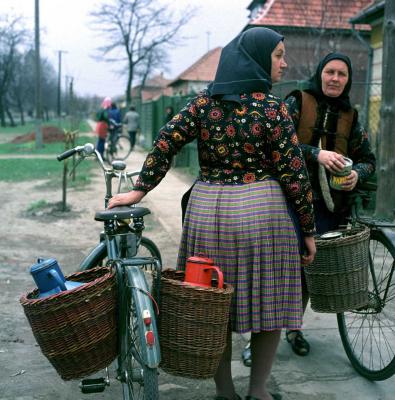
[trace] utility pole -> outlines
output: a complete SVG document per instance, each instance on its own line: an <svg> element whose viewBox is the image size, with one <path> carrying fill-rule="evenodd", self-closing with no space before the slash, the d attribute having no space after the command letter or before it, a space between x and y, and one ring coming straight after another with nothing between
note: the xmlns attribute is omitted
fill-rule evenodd
<svg viewBox="0 0 395 400"><path fill-rule="evenodd" d="M391 0L386 0L385 5L383 28L383 51L382 74L382 93L380 115L381 119L380 124L378 168L377 174L378 178L378 188L376 200L376 215L387 219L394 220L395 204L395 187L394 183L395 169L394 157L395 147L393 136L393 129L395 122L395 80L393 76L393 61L395 57L395 1Z"/></svg>
<svg viewBox="0 0 395 400"><path fill-rule="evenodd" d="M41 100L42 102L41 93L41 75L40 52L40 32L39 9L39 0L35 0L35 90L36 112L36 125L35 134L36 148L42 148L43 146L41 126L42 111L42 107Z"/></svg>
<svg viewBox="0 0 395 400"><path fill-rule="evenodd" d="M210 49L210 37L211 33L210 31L206 31L207 37L207 53Z"/></svg>
<svg viewBox="0 0 395 400"><path fill-rule="evenodd" d="M61 115L61 71L62 57L62 53L67 53L66 51L58 50L58 80L57 99L57 115L60 119Z"/></svg>
<svg viewBox="0 0 395 400"><path fill-rule="evenodd" d="M70 109L69 92L69 80L70 76L66 75L65 78L65 110L67 115L71 114L70 113Z"/></svg>

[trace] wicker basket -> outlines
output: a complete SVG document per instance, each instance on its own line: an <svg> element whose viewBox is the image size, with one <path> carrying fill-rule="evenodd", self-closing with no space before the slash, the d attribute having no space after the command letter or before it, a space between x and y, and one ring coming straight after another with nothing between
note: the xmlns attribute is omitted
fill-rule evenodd
<svg viewBox="0 0 395 400"><path fill-rule="evenodd" d="M204 379L213 377L217 369L221 357L225 349L229 317L230 304L233 292L233 286L225 284L223 289L198 287L184 284L184 272L169 269L162 272L161 285L161 295L159 325L159 334L161 346L161 368L169 374L198 379Z"/></svg>
<svg viewBox="0 0 395 400"><path fill-rule="evenodd" d="M320 239L316 239L317 253L314 262L304 269L306 278L307 286L310 294L311 306L314 311L328 313L337 313L352 310L366 305L368 300L368 279L369 257L369 228L352 228L354 229L338 230L342 233L342 237L328 240Z"/></svg>
<svg viewBox="0 0 395 400"><path fill-rule="evenodd" d="M39 294L37 289L21 297L20 301L31 326L34 335L43 353L64 380L78 379L91 374L107 366L113 361L117 354L116 315L116 287L115 274L107 268L95 268L84 272L76 273L67 277L67 280L87 283L70 291L61 292L55 295L43 298L34 298Z"/></svg>

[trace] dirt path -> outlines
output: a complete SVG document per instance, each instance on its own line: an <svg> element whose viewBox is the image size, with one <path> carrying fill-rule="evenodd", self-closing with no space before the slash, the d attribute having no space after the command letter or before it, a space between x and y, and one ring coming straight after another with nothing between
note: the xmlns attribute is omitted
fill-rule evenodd
<svg viewBox="0 0 395 400"><path fill-rule="evenodd" d="M101 225L93 220L94 211L102 208L104 192L102 173L98 170L91 183L83 190L69 190L67 200L72 212L47 214L39 211L37 215L28 215L25 210L42 199L52 204L61 201L61 190L50 187L45 180L10 184L0 181L0 201L2 213L2 223L0 229L0 322L0 400L8 400L55 399L59 400L92 399L121 399L120 385L115 384L103 393L89 396L82 395L78 387L78 381L63 382L53 368L42 354L33 336L18 297L35 287L29 272L30 266L36 262L37 257L53 257L57 259L65 274L74 272L85 254L97 243ZM178 207L179 200L166 193L166 187L171 188L174 182L161 185L161 192L146 199L145 205L153 210L153 215L146 219L146 228L145 235L155 241L162 253L165 267L174 267L177 252L180 229L180 216L176 215L171 223L164 223L160 216L161 210L168 214L172 208ZM172 377L161 372L160 379L161 400L212 398L214 388L211 380L198 381ZM132 157L132 169L137 169L144 154L136 154ZM201 393L210 393L207 397Z"/></svg>

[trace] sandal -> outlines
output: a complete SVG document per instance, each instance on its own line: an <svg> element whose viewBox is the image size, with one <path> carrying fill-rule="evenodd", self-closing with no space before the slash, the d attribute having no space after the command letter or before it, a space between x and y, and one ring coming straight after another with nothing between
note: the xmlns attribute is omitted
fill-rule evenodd
<svg viewBox="0 0 395 400"><path fill-rule="evenodd" d="M298 330L288 330L290 331L286 331L286 338L287 342L291 344L292 349L297 355L301 356L305 356L309 353L310 349L310 345L304 337L302 331Z"/></svg>
<svg viewBox="0 0 395 400"><path fill-rule="evenodd" d="M229 400L228 398L221 396L217 396L213 399L216 400ZM237 399L238 400L242 400L240 396L236 393Z"/></svg>
<svg viewBox="0 0 395 400"><path fill-rule="evenodd" d="M247 367L251 367L252 363L251 355L250 342L251 341L249 341L242 352L242 358L243 364Z"/></svg>

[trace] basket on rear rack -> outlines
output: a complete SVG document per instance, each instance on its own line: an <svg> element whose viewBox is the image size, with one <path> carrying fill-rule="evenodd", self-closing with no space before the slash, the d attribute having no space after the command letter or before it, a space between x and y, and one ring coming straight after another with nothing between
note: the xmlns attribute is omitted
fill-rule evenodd
<svg viewBox="0 0 395 400"><path fill-rule="evenodd" d="M368 301L368 281L369 259L369 229L365 227L339 230L339 237L327 240L318 238L316 239L317 252L314 262L308 266L304 268L308 290L310 294L311 306L314 311L328 313L338 313L355 309L366 305Z"/></svg>
<svg viewBox="0 0 395 400"><path fill-rule="evenodd" d="M74 289L43 298L37 298L38 289L21 296L20 301L31 326L34 335L43 353L64 380L78 379L91 374L109 365L115 358L117 354L116 317L116 286L115 273L108 268L96 268L73 274L66 278L71 281L85 282L85 284Z"/></svg>
<svg viewBox="0 0 395 400"><path fill-rule="evenodd" d="M217 369L221 357L225 349L229 317L230 304L234 288L226 283L222 289L212 287L208 288L183 284L185 272L168 269L162 272L161 283L161 296L159 320L159 333L161 348L161 367L166 373L191 378L204 379L213 377Z"/></svg>

